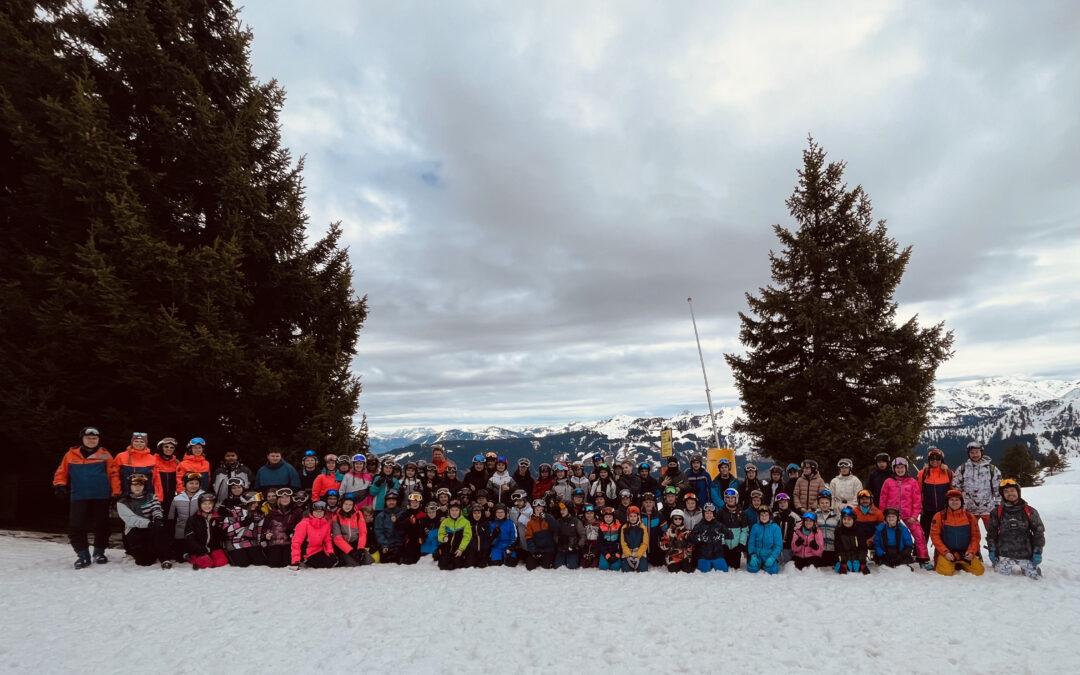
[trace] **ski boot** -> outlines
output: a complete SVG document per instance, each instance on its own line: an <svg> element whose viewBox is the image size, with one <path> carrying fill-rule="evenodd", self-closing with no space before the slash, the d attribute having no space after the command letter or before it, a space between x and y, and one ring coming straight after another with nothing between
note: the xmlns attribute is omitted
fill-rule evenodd
<svg viewBox="0 0 1080 675"><path fill-rule="evenodd" d="M163 570L167 570L172 568L174 564L170 561L166 560L166 561L161 562L161 567Z"/></svg>
<svg viewBox="0 0 1080 675"><path fill-rule="evenodd" d="M107 557L106 557L104 549L95 548L94 551L93 561L97 564L105 564L109 562Z"/></svg>

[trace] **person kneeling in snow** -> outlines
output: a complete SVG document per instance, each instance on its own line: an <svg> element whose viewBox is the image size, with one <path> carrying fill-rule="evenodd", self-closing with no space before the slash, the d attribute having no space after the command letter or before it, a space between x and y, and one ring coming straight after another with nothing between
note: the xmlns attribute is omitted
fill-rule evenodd
<svg viewBox="0 0 1080 675"><path fill-rule="evenodd" d="M442 520L438 530L438 538L441 550L438 562L439 568L443 570L452 570L464 567L466 561L464 554L473 536L472 527L468 519L462 515L462 507L460 501L454 500L449 503L447 517Z"/></svg>
<svg viewBox="0 0 1080 675"><path fill-rule="evenodd" d="M762 568L769 574L777 574L779 570L779 561L783 548L783 536L780 526L771 521L771 512L767 506L761 505L757 511L758 521L751 529L748 541L748 550L749 560L747 566L747 571L754 574Z"/></svg>
<svg viewBox="0 0 1080 675"><path fill-rule="evenodd" d="M163 569L171 568L172 564L169 559L171 552L171 535L166 527L166 523L161 505L155 495L147 490L147 479L145 475L136 473L131 476L129 494L117 503L117 511L125 526L124 534L129 552L135 560L136 564L142 566L152 565L155 560L159 561Z"/></svg>
<svg viewBox="0 0 1080 675"><path fill-rule="evenodd" d="M647 553L648 555L649 538L647 529L641 520L640 509L636 506L630 506L627 511L627 521L620 531L620 542L622 557L621 566L622 572L644 572L648 570Z"/></svg>
<svg viewBox="0 0 1080 675"><path fill-rule="evenodd" d="M693 554L693 548L690 538L690 534L684 524L685 516L681 509L676 509L670 512L668 528L661 540L661 548L666 551L666 560L668 572L690 572L694 571Z"/></svg>
<svg viewBox="0 0 1080 675"><path fill-rule="evenodd" d="M900 511L896 508L891 507L884 510L885 521L876 528L874 538L875 560L878 565L884 564L890 567L896 567L900 565L908 565L913 562L914 544L911 532L900 520Z"/></svg>
<svg viewBox="0 0 1080 675"><path fill-rule="evenodd" d="M298 571L301 559L308 568L328 568L333 567L338 563L334 553L332 536L331 532L332 526L330 521L326 519L327 508L325 502L319 500L312 503L310 515L304 517L296 527L291 542L291 562L290 569ZM303 547L306 542L306 553L302 557Z"/></svg>
<svg viewBox="0 0 1080 675"><path fill-rule="evenodd" d="M690 534L690 539L695 546L697 561L697 569L704 573L714 570L729 572L729 567L725 559L725 540L734 538L731 530L716 518L716 507L712 502L708 502L704 505L703 514L703 520L697 524Z"/></svg>
<svg viewBox="0 0 1080 675"><path fill-rule="evenodd" d="M1018 566L1028 578L1037 579L1041 576L1042 551L1045 544L1044 525L1038 512L1021 498L1021 489L1018 483L1010 478L1001 481L999 486L1002 503L991 511L987 531L987 539L990 560L998 573L1008 575Z"/></svg>
<svg viewBox="0 0 1080 675"><path fill-rule="evenodd" d="M216 496L211 493L202 493L198 498L198 511L188 519L185 526L185 542L188 548L189 558L195 570L225 566L229 563L223 547L224 536L219 517L215 510Z"/></svg>
<svg viewBox="0 0 1080 675"><path fill-rule="evenodd" d="M955 488L946 492L947 508L935 514L931 522L930 536L935 548L935 568L938 573L945 576L952 576L958 567L977 576L983 574L984 569L978 556L980 541L980 537L977 518L964 509L963 493Z"/></svg>
<svg viewBox="0 0 1080 675"><path fill-rule="evenodd" d="M822 553L824 549L823 535L817 526L817 518L815 514L809 511L803 514L802 524L794 533L792 543L793 561L797 570L801 570L807 567L820 565Z"/></svg>
<svg viewBox="0 0 1080 675"><path fill-rule="evenodd" d="M835 549L838 560L834 567L835 571L840 574L859 572L865 575L871 573L867 564L868 546L865 538L859 529L855 510L850 507L845 507L840 515L840 526L836 528L834 536Z"/></svg>

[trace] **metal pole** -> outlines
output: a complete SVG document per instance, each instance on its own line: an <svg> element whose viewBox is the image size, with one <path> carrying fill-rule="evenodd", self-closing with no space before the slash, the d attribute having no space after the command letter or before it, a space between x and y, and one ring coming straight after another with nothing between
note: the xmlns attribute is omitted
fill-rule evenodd
<svg viewBox="0 0 1080 675"><path fill-rule="evenodd" d="M705 384L705 389L709 410L711 423L714 436L715 447L720 448L720 444L713 409L710 390L709 386L697 327L692 305L692 298L688 297L687 299L690 309L695 336Z"/></svg>

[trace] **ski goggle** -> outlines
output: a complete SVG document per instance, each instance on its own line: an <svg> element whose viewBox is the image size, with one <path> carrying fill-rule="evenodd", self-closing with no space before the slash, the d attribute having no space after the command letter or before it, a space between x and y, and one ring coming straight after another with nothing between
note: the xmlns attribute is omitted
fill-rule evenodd
<svg viewBox="0 0 1080 675"><path fill-rule="evenodd" d="M587 505L583 508L585 512L594 512L596 508L592 505Z"/></svg>
<svg viewBox="0 0 1080 675"><path fill-rule="evenodd" d="M317 457L316 452L313 450L307 450L303 453L303 457Z"/></svg>
<svg viewBox="0 0 1080 675"><path fill-rule="evenodd" d="M422 501L422 495L419 493L412 493L408 495L408 500L411 501L415 501L419 502Z"/></svg>
<svg viewBox="0 0 1080 675"><path fill-rule="evenodd" d="M292 497L294 493L290 488L280 488L274 493L279 497L285 496Z"/></svg>
<svg viewBox="0 0 1080 675"><path fill-rule="evenodd" d="M775 498L776 501L786 500L790 500L790 498L788 494L784 493L780 492L782 493L777 494Z"/></svg>
<svg viewBox="0 0 1080 675"><path fill-rule="evenodd" d="M244 479L237 477L232 477L227 480L227 485L230 487L238 486L245 487Z"/></svg>
<svg viewBox="0 0 1080 675"><path fill-rule="evenodd" d="M191 439L188 443L188 447L199 445L206 445L206 440L201 437L196 437Z"/></svg>
<svg viewBox="0 0 1080 675"><path fill-rule="evenodd" d="M342 496L343 501L344 500L350 500L355 501L356 497L354 493L350 492Z"/></svg>
<svg viewBox="0 0 1080 675"><path fill-rule="evenodd" d="M999 482L999 488L1011 487L1018 488L1020 487L1016 480L1011 478L1007 478Z"/></svg>
<svg viewBox="0 0 1080 675"><path fill-rule="evenodd" d="M331 489L326 491L326 492L323 497L339 497L339 493L337 490Z"/></svg>
<svg viewBox="0 0 1080 675"><path fill-rule="evenodd" d="M83 432L82 436L100 436L100 433L98 429L93 427L87 427Z"/></svg>
<svg viewBox="0 0 1080 675"><path fill-rule="evenodd" d="M729 488L724 491L723 496L726 497L732 496L737 497L738 495L738 491L732 488Z"/></svg>
<svg viewBox="0 0 1080 675"><path fill-rule="evenodd" d="M677 495L678 491L676 487L672 486L670 486L664 489L664 495L671 494Z"/></svg>
<svg viewBox="0 0 1080 675"><path fill-rule="evenodd" d="M481 455L474 455L472 459L473 464L474 463L483 463L485 458Z"/></svg>
<svg viewBox="0 0 1080 675"><path fill-rule="evenodd" d="M453 466L448 466L446 470L447 473L457 473L457 468Z"/></svg>
<svg viewBox="0 0 1080 675"><path fill-rule="evenodd" d="M831 491L827 489L823 489L819 494L819 498L822 497L828 497L831 499L832 495Z"/></svg>
<svg viewBox="0 0 1080 675"><path fill-rule="evenodd" d="M497 456L495 460L497 464L498 463L502 463L506 465L507 461L506 457L502 456Z"/></svg>
<svg viewBox="0 0 1080 675"><path fill-rule="evenodd" d="M202 475L198 473L193 472L185 473L184 480L185 483L192 481L202 481Z"/></svg>
<svg viewBox="0 0 1080 675"><path fill-rule="evenodd" d="M642 463L638 465L638 469L640 470L644 470L651 471L651 467L649 463Z"/></svg>
<svg viewBox="0 0 1080 675"><path fill-rule="evenodd" d="M352 461L355 463L362 463L366 462L366 457L362 454L357 454L352 456Z"/></svg>
<svg viewBox="0 0 1080 675"><path fill-rule="evenodd" d="M352 461L350 457L345 455L341 455L336 458L337 463L351 463L351 460Z"/></svg>
<svg viewBox="0 0 1080 675"><path fill-rule="evenodd" d="M144 438L144 439L148 437L148 434L145 432L133 432L132 434L132 438Z"/></svg>

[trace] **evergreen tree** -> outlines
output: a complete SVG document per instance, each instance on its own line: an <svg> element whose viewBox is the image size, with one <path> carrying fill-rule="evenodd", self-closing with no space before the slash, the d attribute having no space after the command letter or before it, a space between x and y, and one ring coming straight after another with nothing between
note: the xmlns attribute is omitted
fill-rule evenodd
<svg viewBox="0 0 1080 675"><path fill-rule="evenodd" d="M874 453L906 454L916 443L927 421L937 367L951 355L952 335L940 324L921 330L915 317L898 326L893 295L910 258L910 247L901 251L887 234L884 221L873 222L870 200L860 185L850 191L843 182L844 162L825 163L825 152L810 138L796 188L786 204L799 227L793 231L777 225L773 228L784 249L778 254L770 252L772 284L746 296L751 314L741 313L740 339L747 348L746 355L725 354L743 401L743 416L734 427L754 438L762 454L784 463L813 457L831 467L839 457L851 457L857 465L871 465Z"/></svg>
<svg viewBox="0 0 1080 675"><path fill-rule="evenodd" d="M89 11L77 3L16 0L0 8L0 244L8 255L0 274L0 369L6 380L0 395L0 420L8 429L8 440L40 474L52 466L86 423L102 427L104 446L121 451L132 429L156 435L205 436L210 454L233 448L256 462L266 449L345 451L352 445L360 383L349 369L367 305L352 289L352 269L337 224L316 241L307 241L301 166L281 144L278 117L285 95L275 82L257 83L248 64L251 36L227 0L101 0Z"/></svg>
<svg viewBox="0 0 1080 675"><path fill-rule="evenodd" d="M1003 478L1013 478L1023 487L1041 485L1043 481L1040 475L1038 464L1027 445L1022 443L1018 443L1009 446L1004 453L999 467Z"/></svg>
<svg viewBox="0 0 1080 675"><path fill-rule="evenodd" d="M1068 462L1063 455L1058 453L1056 449L1052 449L1049 453L1041 458L1039 463L1040 467L1045 469L1048 475L1052 476L1062 472L1068 467Z"/></svg>

